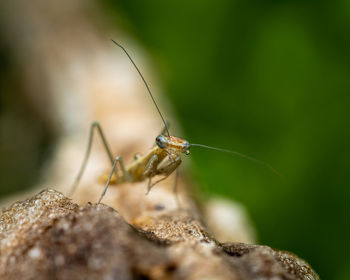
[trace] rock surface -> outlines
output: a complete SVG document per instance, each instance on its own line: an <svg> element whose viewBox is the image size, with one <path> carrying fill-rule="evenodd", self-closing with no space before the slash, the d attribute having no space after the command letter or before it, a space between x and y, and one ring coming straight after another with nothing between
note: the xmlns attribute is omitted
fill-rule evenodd
<svg viewBox="0 0 350 280"><path fill-rule="evenodd" d="M240 243L220 243L210 236L199 220L184 210L162 211L160 208L158 217L145 218L135 222L138 226L131 226L113 209L105 205L89 204L81 208L56 190L48 189L25 201L16 203L2 212L0 222L0 279L275 279L320 279L307 263L290 253L274 250L266 246L251 245Z"/></svg>

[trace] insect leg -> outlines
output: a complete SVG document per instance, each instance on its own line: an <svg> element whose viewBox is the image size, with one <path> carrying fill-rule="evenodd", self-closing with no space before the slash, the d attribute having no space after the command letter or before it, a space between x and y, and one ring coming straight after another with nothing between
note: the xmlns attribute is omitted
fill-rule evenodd
<svg viewBox="0 0 350 280"><path fill-rule="evenodd" d="M179 174L179 168L177 168L175 172L175 176L173 190L176 200L177 204L177 205L180 209L180 202L179 197L177 191L178 180Z"/></svg>
<svg viewBox="0 0 350 280"><path fill-rule="evenodd" d="M146 195L148 195L151 189L152 183L152 177L149 177L148 183L147 190L145 194Z"/></svg>
<svg viewBox="0 0 350 280"><path fill-rule="evenodd" d="M147 195L148 194L152 187L169 177L178 167L181 163L182 162L180 157L177 158L177 159L173 161L168 165L158 170L156 174L164 174L164 177L160 179L153 183L152 184L149 180Z"/></svg>
<svg viewBox="0 0 350 280"><path fill-rule="evenodd" d="M148 195L148 194L153 186L154 186L160 182L166 179L171 175L170 174L166 175L162 178L153 183L151 183L151 177L149 181L147 190L146 195Z"/></svg>
<svg viewBox="0 0 350 280"><path fill-rule="evenodd" d="M110 183L111 179L113 175L116 171L116 166L119 161L119 165L122 166L124 165L122 160L121 156L117 156L114 161L112 167L111 171L106 184L102 193L98 201L98 203L99 205L101 201L107 190Z"/></svg>
<svg viewBox="0 0 350 280"><path fill-rule="evenodd" d="M144 172L143 171L143 176L144 176L149 178L148 183L148 188L146 194L148 194L150 190L150 186L152 185L151 178L155 175L157 174L157 166L159 162L159 159L157 155L155 153L150 159L148 162Z"/></svg>
<svg viewBox="0 0 350 280"><path fill-rule="evenodd" d="M81 166L78 174L69 192L68 196L70 196L73 194L77 187L84 172L91 151L94 133L95 129L96 129L102 140L103 144L108 156L111 163L113 166L114 159L106 139L103 132L100 124L96 121L94 121L91 125L90 130L87 149ZM120 163L123 174L123 175L127 176L127 173L125 169L124 165L122 162Z"/></svg>
<svg viewBox="0 0 350 280"><path fill-rule="evenodd" d="M152 187L158 183L166 179L166 177L167 179L169 175L167 175L162 178L153 183L151 181L151 176L149 179L147 189L146 195L148 195Z"/></svg>

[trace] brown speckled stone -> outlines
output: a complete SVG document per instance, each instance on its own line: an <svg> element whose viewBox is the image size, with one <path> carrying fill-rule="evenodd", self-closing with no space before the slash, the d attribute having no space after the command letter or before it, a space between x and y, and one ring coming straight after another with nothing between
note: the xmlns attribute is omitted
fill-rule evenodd
<svg viewBox="0 0 350 280"><path fill-rule="evenodd" d="M193 213L190 213L184 210L174 210L170 211L166 211L157 215L142 216L132 221L133 225L140 228L148 234L152 233L156 239L169 244L172 243L187 241L191 241L195 240L199 242L210 242L214 240L207 231L205 231L203 226L201 222L193 216Z"/></svg>
<svg viewBox="0 0 350 280"><path fill-rule="evenodd" d="M250 266L243 266L247 273L251 274L251 279L302 279L304 280L319 279L317 275L306 262L290 252L275 250L267 246L255 245L240 243L227 243L225 244L221 244L222 249L229 255L236 258L230 258L231 263L234 263L237 259L242 261L242 263L248 263Z"/></svg>
<svg viewBox="0 0 350 280"><path fill-rule="evenodd" d="M31 199L13 204L9 209L3 211L0 220L0 279L275 279L301 279L309 280L318 278L307 263L290 253L277 251L265 246L249 245L241 243L220 244L208 234L200 222L185 211L179 210L160 214L158 218L144 218L135 222L138 228L128 225L117 212L108 206L92 204L83 207L79 207L61 194L53 190L45 190Z"/></svg>

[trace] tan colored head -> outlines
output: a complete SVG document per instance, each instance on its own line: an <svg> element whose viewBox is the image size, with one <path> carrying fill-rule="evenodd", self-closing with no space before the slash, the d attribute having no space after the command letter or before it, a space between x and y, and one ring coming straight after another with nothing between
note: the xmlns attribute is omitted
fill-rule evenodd
<svg viewBox="0 0 350 280"><path fill-rule="evenodd" d="M190 143L187 141L183 139L177 137L171 136L158 135L156 138L156 143L159 148L164 149L168 149L175 150L179 153L184 153L185 155L189 155L190 153Z"/></svg>

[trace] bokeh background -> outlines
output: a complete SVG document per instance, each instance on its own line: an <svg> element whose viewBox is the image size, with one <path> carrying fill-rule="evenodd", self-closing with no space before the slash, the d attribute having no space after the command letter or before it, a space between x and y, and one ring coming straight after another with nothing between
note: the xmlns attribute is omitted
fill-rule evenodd
<svg viewBox="0 0 350 280"><path fill-rule="evenodd" d="M350 2L346 0L302 1L239 1L222 0L212 1L150 1L104 0L102 4L106 16L119 25L142 46L150 57L158 78L178 117L186 138L190 141L239 151L270 163L283 175L283 181L268 169L243 159L208 150L193 148L190 159L192 166L191 172L206 196L218 195L238 200L246 206L257 228L260 243L292 252L307 260L323 279L350 280L350 228L349 224L350 204L349 172L350 144ZM1 196L16 191L36 180L40 173L38 166L49 156L56 136L44 130L41 121L16 94L22 90L16 82L16 69L8 55L9 51L4 44L0 49L0 85L1 89L0 110L0 172Z"/></svg>

